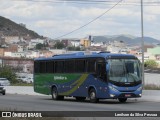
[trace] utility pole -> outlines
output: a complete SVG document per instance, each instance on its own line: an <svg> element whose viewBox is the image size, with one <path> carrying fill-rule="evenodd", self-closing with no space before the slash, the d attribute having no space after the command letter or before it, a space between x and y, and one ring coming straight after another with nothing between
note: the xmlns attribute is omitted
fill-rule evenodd
<svg viewBox="0 0 160 120"><path fill-rule="evenodd" d="M143 0L141 0L141 45L142 59L142 79L143 87L145 85L144 76L144 40L143 27Z"/></svg>

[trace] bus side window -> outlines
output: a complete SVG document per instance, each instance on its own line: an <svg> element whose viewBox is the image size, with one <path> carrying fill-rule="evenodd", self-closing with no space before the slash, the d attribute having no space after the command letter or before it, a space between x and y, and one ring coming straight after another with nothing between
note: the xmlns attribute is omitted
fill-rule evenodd
<svg viewBox="0 0 160 120"><path fill-rule="evenodd" d="M86 64L85 60L81 59L76 59L75 62L75 72L78 73L82 73L86 72Z"/></svg>
<svg viewBox="0 0 160 120"><path fill-rule="evenodd" d="M55 65L54 63L55 69L55 73L63 73L64 71L64 61L55 61Z"/></svg>
<svg viewBox="0 0 160 120"><path fill-rule="evenodd" d="M40 67L40 65L38 61L35 61L34 64L34 71L35 73L39 73Z"/></svg>
<svg viewBox="0 0 160 120"><path fill-rule="evenodd" d="M66 60L65 63L64 67L65 65L64 69L65 67L65 72L68 73L74 73L75 71L75 61L73 60Z"/></svg>
<svg viewBox="0 0 160 120"><path fill-rule="evenodd" d="M52 61L47 61L46 64L46 72L49 73L54 73L54 62Z"/></svg>
<svg viewBox="0 0 160 120"><path fill-rule="evenodd" d="M87 68L87 72L90 73L95 73L95 67L96 59L88 59L87 62L88 63Z"/></svg>
<svg viewBox="0 0 160 120"><path fill-rule="evenodd" d="M42 61L41 63L40 61L40 73L45 73L46 71L46 62Z"/></svg>
<svg viewBox="0 0 160 120"><path fill-rule="evenodd" d="M97 77L101 78L102 80L106 80L106 64L104 62L100 63L98 62L96 66L96 73Z"/></svg>

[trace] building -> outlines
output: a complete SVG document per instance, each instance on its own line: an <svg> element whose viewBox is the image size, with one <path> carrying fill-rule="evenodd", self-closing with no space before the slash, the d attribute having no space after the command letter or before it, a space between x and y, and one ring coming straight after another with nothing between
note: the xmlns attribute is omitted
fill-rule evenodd
<svg viewBox="0 0 160 120"><path fill-rule="evenodd" d="M26 56L24 52L4 52L4 56L7 57L11 57L15 58L13 57L18 58L23 58L21 57L25 58Z"/></svg>
<svg viewBox="0 0 160 120"><path fill-rule="evenodd" d="M147 52L153 55L160 55L160 46L158 46L153 48L149 48L148 47Z"/></svg>
<svg viewBox="0 0 160 120"><path fill-rule="evenodd" d="M33 65L34 67L33 63L33 59L18 58L2 57L4 58L0 58L0 60L3 62L1 62L3 66L6 65L11 66L15 71L16 72L24 72L33 73Z"/></svg>
<svg viewBox="0 0 160 120"><path fill-rule="evenodd" d="M5 47L5 52L18 52L18 44L10 44L6 49Z"/></svg>
<svg viewBox="0 0 160 120"><path fill-rule="evenodd" d="M40 43L41 44L45 44L45 40L41 39L33 39L29 42L28 49L32 49L35 48L36 45Z"/></svg>
<svg viewBox="0 0 160 120"><path fill-rule="evenodd" d="M71 45L75 47L79 47L80 45L80 41L78 40L73 40L75 41L71 41Z"/></svg>
<svg viewBox="0 0 160 120"><path fill-rule="evenodd" d="M18 41L19 40L19 36L5 36L4 39L5 37L5 42L8 43L12 43L14 41Z"/></svg>
<svg viewBox="0 0 160 120"><path fill-rule="evenodd" d="M88 39L81 39L80 41L80 45L84 46L86 48L91 46L91 41Z"/></svg>
<svg viewBox="0 0 160 120"><path fill-rule="evenodd" d="M0 57L3 57L4 55L4 48L0 48Z"/></svg>

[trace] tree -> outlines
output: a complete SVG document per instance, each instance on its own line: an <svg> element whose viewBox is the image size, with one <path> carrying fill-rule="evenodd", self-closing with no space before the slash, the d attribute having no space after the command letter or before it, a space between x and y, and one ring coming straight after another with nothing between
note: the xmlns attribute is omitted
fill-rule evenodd
<svg viewBox="0 0 160 120"><path fill-rule="evenodd" d="M152 68L157 68L158 67L158 63L154 60L147 60L144 64L145 67Z"/></svg>
<svg viewBox="0 0 160 120"><path fill-rule="evenodd" d="M35 48L39 50L43 48L44 46L44 44L38 43L38 45L37 43Z"/></svg>
<svg viewBox="0 0 160 120"><path fill-rule="evenodd" d="M12 83L17 83L18 81L16 78L16 74L15 73L10 66L1 66L0 69L0 77L2 77L6 78Z"/></svg>
<svg viewBox="0 0 160 120"><path fill-rule="evenodd" d="M69 50L72 51L70 50L76 51L80 51L80 47L77 47L72 46L68 47L68 51Z"/></svg>
<svg viewBox="0 0 160 120"><path fill-rule="evenodd" d="M65 45L61 42L58 41L57 43L56 41L56 45L55 43L54 48L59 49L65 48Z"/></svg>

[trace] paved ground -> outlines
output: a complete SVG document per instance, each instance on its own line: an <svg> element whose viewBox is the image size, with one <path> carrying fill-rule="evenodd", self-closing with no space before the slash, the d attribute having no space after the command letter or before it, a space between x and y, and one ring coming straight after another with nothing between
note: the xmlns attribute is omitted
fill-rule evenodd
<svg viewBox="0 0 160 120"><path fill-rule="evenodd" d="M83 102L78 102L74 99L72 98L68 98L62 101L53 101L50 96L44 96L24 95L12 94L8 94L4 96L1 95L0 98L0 108L6 110L11 110L30 111L159 111L160 109L160 101L159 97L155 98L154 98L151 96L146 95L139 99L130 99L124 104L118 102L118 100L102 100L98 103L97 104L91 103L87 100Z"/></svg>
<svg viewBox="0 0 160 120"><path fill-rule="evenodd" d="M156 68L152 69L150 68L145 68L144 72L147 73L155 73L160 74L160 68Z"/></svg>

